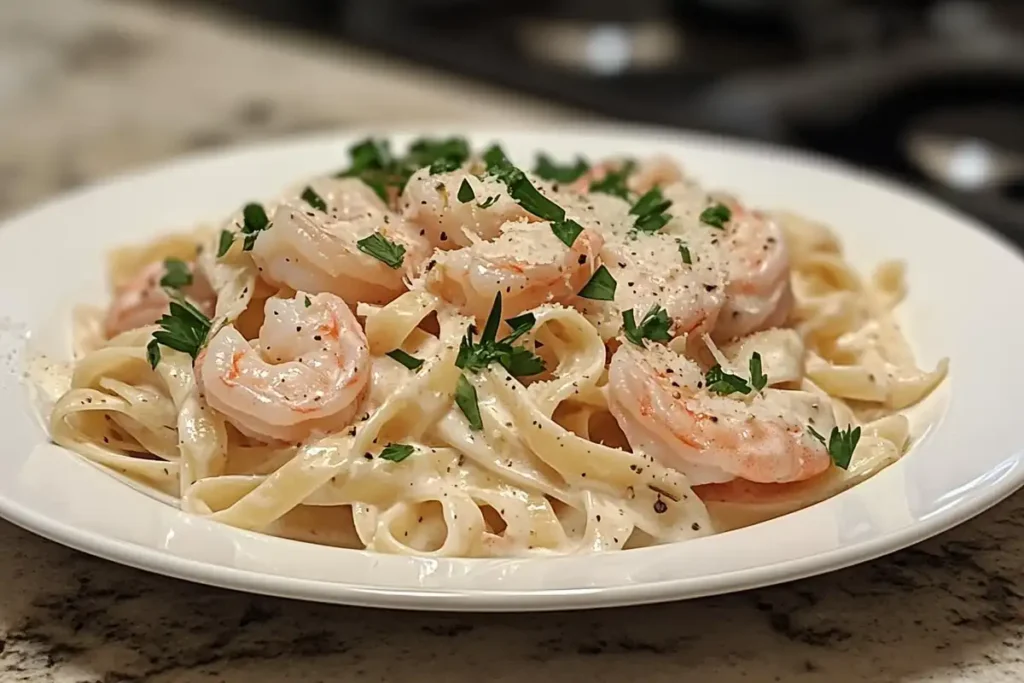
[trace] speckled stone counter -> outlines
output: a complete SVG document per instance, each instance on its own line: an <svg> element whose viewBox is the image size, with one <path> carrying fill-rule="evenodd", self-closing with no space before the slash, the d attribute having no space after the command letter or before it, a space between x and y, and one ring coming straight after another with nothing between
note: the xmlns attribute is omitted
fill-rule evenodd
<svg viewBox="0 0 1024 683"><path fill-rule="evenodd" d="M477 682L485 678L497 681L700 683L779 681L845 683L930 682L1018 683L1024 679L1024 494L937 539L870 564L781 587L672 605L557 615L450 615L391 613L304 604L232 593L141 573L73 552L0 522L0 681L221 681L232 683L347 681ZM214 18L172 12L162 5L108 4L93 0L5 0L0 3L0 213L8 214L69 187L188 150L314 128L403 121L484 119L520 122L565 117L566 112L333 47L224 24Z"/></svg>

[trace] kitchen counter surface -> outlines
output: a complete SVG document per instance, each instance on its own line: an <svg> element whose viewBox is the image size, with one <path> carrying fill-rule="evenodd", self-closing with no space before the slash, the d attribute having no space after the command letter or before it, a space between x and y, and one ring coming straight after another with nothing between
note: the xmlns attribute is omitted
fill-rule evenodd
<svg viewBox="0 0 1024 683"><path fill-rule="evenodd" d="M951 683L1018 683L1024 679L1024 495L1018 495L977 519L926 543L871 563L791 585L670 605L597 612L541 615L463 615L409 614L322 606L244 595L153 576L76 553L0 522L0 682L223 681L227 683L346 681L547 681L563 683L641 679L648 682ZM190 150L320 128L411 121L495 120L521 122L566 119L566 111L338 48L157 5L78 0L17 0L0 4L0 214L6 215L76 185Z"/></svg>

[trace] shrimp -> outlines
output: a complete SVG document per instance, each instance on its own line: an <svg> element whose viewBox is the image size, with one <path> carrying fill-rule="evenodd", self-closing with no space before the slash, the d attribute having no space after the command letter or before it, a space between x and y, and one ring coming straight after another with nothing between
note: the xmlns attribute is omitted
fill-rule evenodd
<svg viewBox="0 0 1024 683"><path fill-rule="evenodd" d="M126 331L155 323L168 311L170 297L160 285L160 279L164 276L166 268L162 259L150 263L144 267L130 280L115 290L113 301L106 313L104 321L104 333L108 339ZM181 291L189 300L207 315L212 313L216 297L215 293L206 279L195 267L192 262L188 266L193 278L192 283Z"/></svg>
<svg viewBox="0 0 1024 683"><path fill-rule="evenodd" d="M728 198L722 201L731 208L732 215L725 227L726 232L722 244L728 264L728 280L725 291L726 301L712 336L718 340L734 339L761 330L784 325L793 305L790 277L790 260L783 233L778 223L762 212L748 210L737 202Z"/></svg>
<svg viewBox="0 0 1024 683"><path fill-rule="evenodd" d="M685 474L693 485L728 482L737 479L761 483L782 483L806 480L829 469L831 461L825 446L816 439L807 427L827 435L836 424L832 407L824 397L809 392L766 389L746 397L713 395L706 389L699 365L659 344L641 350L631 343L623 343L611 358L607 391L609 408L633 449L641 451Z"/></svg>
<svg viewBox="0 0 1024 683"><path fill-rule="evenodd" d="M450 252L438 251L426 267L425 286L480 322L485 319L497 293L502 293L504 314L512 316L545 303L568 301L585 285L599 266L598 255L604 240L600 233L588 228L579 233L571 247L567 247L553 232L549 222L518 222L506 224L500 236L494 241L477 243L469 247Z"/></svg>
<svg viewBox="0 0 1024 683"><path fill-rule="evenodd" d="M538 221L508 195L506 185L495 177L478 178L466 170L431 175L425 167L413 175L408 182L400 200L403 217L418 228L434 247L446 250L471 246L475 241L496 239L500 234L502 226L511 221ZM473 198L464 202L458 198L463 183L467 183L473 191Z"/></svg>
<svg viewBox="0 0 1024 683"><path fill-rule="evenodd" d="M681 181L683 177L683 172L676 162L667 157L659 155L640 161L626 179L626 186L629 191L638 195L642 195L655 187L664 186ZM591 169L572 184L569 189L579 192L587 192L593 183L604 179L609 173L621 171L628 161L621 159L610 159L595 164Z"/></svg>
<svg viewBox="0 0 1024 683"><path fill-rule="evenodd" d="M343 298L353 307L359 303L386 304L407 291L406 281L414 276L431 251L427 242L405 221L390 211L370 187L355 178L321 178L311 182L310 186L327 207L325 211L297 198L286 200L271 211L269 228L259 234L252 250L252 256L264 279L270 283L308 292L328 292ZM394 267L360 250L358 242L375 234L404 249L400 264Z"/></svg>
<svg viewBox="0 0 1024 683"><path fill-rule="evenodd" d="M256 342L250 343L230 324L215 333L196 361L197 382L209 405L220 412L244 434L261 439L299 442L314 432L338 431L351 422L368 388L371 368L367 341L363 330L344 300L328 292L315 295L298 292L293 299L271 297L265 304L266 318Z"/></svg>

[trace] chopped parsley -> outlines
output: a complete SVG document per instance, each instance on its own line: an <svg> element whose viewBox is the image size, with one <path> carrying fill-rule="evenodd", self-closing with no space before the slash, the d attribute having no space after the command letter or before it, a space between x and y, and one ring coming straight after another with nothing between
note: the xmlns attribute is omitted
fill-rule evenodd
<svg viewBox="0 0 1024 683"><path fill-rule="evenodd" d="M630 209L630 213L637 216L634 223L633 230L648 233L655 233L667 224L672 217L664 212L672 205L672 201L664 198L660 188L654 187L638 199Z"/></svg>
<svg viewBox="0 0 1024 683"><path fill-rule="evenodd" d="M732 214L731 210L725 205L720 203L716 203L703 210L698 219L703 223L720 229L724 229L726 223L731 220Z"/></svg>
<svg viewBox="0 0 1024 683"><path fill-rule="evenodd" d="M471 430L476 431L481 431L483 427L476 389L469 381L465 375L460 374L455 391L455 400L456 404L469 422Z"/></svg>
<svg viewBox="0 0 1024 683"><path fill-rule="evenodd" d="M161 317L158 323L160 328L153 333L153 339L147 346L147 358L154 369L161 356L156 344L187 353L195 360L205 342L211 326L210 319L179 295L169 303L169 312Z"/></svg>
<svg viewBox="0 0 1024 683"><path fill-rule="evenodd" d="M470 148L466 139L461 137L451 137L443 139L422 138L411 143L406 155L401 161L408 168L412 168L413 172L425 166L431 166L430 174L445 172L439 169L455 170L470 157Z"/></svg>
<svg viewBox="0 0 1024 683"><path fill-rule="evenodd" d="M400 349L396 349L385 354L410 370L415 371L419 369L423 365L424 361L411 355Z"/></svg>
<svg viewBox="0 0 1024 683"><path fill-rule="evenodd" d="M164 261L165 271L159 282L160 286L171 289L181 289L192 284L193 280L193 275L188 264L179 259L169 258Z"/></svg>
<svg viewBox="0 0 1024 683"><path fill-rule="evenodd" d="M763 374L762 367L762 360L759 352L754 352L749 360L750 384L755 392L760 392L767 384L768 380L767 376Z"/></svg>
<svg viewBox="0 0 1024 683"><path fill-rule="evenodd" d="M147 359L152 368L155 369L161 360L161 354L159 344L155 339L151 339L146 347Z"/></svg>
<svg viewBox="0 0 1024 683"><path fill-rule="evenodd" d="M614 278L604 265L601 265L591 278L578 294L580 297L593 300L608 301L614 300L617 283Z"/></svg>
<svg viewBox="0 0 1024 683"><path fill-rule="evenodd" d="M439 158L429 165L429 173L432 175L449 172L453 171L461 167L461 161L453 158Z"/></svg>
<svg viewBox="0 0 1024 683"><path fill-rule="evenodd" d="M745 395L751 393L751 388L747 381L739 376L725 372L719 364L716 364L708 370L705 377L705 381L708 391L714 393L725 396L734 393L740 393Z"/></svg>
<svg viewBox="0 0 1024 683"><path fill-rule="evenodd" d="M534 170L534 174L541 178L561 183L572 183L584 175L590 168L589 164L579 156L574 163L562 165L555 162L545 154L538 154Z"/></svg>
<svg viewBox="0 0 1024 683"><path fill-rule="evenodd" d="M388 443L379 456L380 459L397 463L401 462L413 454L414 450L413 446L405 444L400 444Z"/></svg>
<svg viewBox="0 0 1024 683"><path fill-rule="evenodd" d="M474 200L476 198L473 190L467 179L463 179L458 191L457 196L458 200L462 203L467 203Z"/></svg>
<svg viewBox="0 0 1024 683"><path fill-rule="evenodd" d="M219 258L223 257L230 249L234 240L234 233L228 230L222 230L219 237L217 256Z"/></svg>
<svg viewBox="0 0 1024 683"><path fill-rule="evenodd" d="M633 309L628 310L623 313L624 333L627 339L634 344L640 347L644 347L644 339L660 342L667 342L671 340L670 330L672 323L665 310L660 305L654 304L643 317L639 325L636 324Z"/></svg>
<svg viewBox="0 0 1024 683"><path fill-rule="evenodd" d="M271 225L265 210L262 205L255 203L248 203L243 209L243 224L241 228L241 232L244 236L243 251L251 251L260 232L269 229Z"/></svg>
<svg viewBox="0 0 1024 683"><path fill-rule="evenodd" d="M614 171L610 171L600 180L590 183L589 192L598 192L611 195L616 196L628 201L630 194L627 184L627 178L631 175L635 168L635 162L632 160L627 160L620 169Z"/></svg>
<svg viewBox="0 0 1024 683"><path fill-rule="evenodd" d="M357 177L369 186L387 203L390 198L390 190L402 191L410 178L419 168L428 167L431 174L439 173L457 169L469 157L470 151L467 141L459 136L445 139L422 138L413 142L404 156L394 156L386 140L367 139L350 148L351 165L337 177Z"/></svg>
<svg viewBox="0 0 1024 683"><path fill-rule="evenodd" d="M398 269L404 261L405 247L389 240L378 232L357 241L357 248L361 251L378 260L393 269Z"/></svg>
<svg viewBox="0 0 1024 683"><path fill-rule="evenodd" d="M827 450L832 461L839 469L848 470L854 452L861 435L861 427L849 428L841 431L838 427L833 427L827 445ZM824 445L826 444L825 438L809 425L807 428L810 434Z"/></svg>
<svg viewBox="0 0 1024 683"><path fill-rule="evenodd" d="M302 192L301 197L305 202L315 209L326 213L328 209L326 203L321 196L314 191L312 187L308 186Z"/></svg>
<svg viewBox="0 0 1024 683"><path fill-rule="evenodd" d="M571 247L583 229L578 223L570 219L570 220L555 221L551 223L551 229L557 238L567 246Z"/></svg>
<svg viewBox="0 0 1024 683"><path fill-rule="evenodd" d="M304 297L304 304L306 308L307 308L311 306L311 301L308 295Z"/></svg>
<svg viewBox="0 0 1024 683"><path fill-rule="evenodd" d="M493 205L500 197L501 194L488 197L482 202L477 204L478 208L482 209L486 209Z"/></svg>
<svg viewBox="0 0 1024 683"><path fill-rule="evenodd" d="M499 292L496 296L484 328L478 341L473 340L474 329L472 325L462 339L455 364L458 368L476 373L481 371L493 362L497 361L511 374L516 377L534 375L546 369L543 360L525 348L513 346L513 342L531 329L536 324L533 314L525 314L506 321L512 329L512 333L503 339L497 340L497 333L501 320L501 296Z"/></svg>
<svg viewBox="0 0 1024 683"><path fill-rule="evenodd" d="M692 265L692 260L690 252L687 246L679 242L678 248L683 262L688 265Z"/></svg>

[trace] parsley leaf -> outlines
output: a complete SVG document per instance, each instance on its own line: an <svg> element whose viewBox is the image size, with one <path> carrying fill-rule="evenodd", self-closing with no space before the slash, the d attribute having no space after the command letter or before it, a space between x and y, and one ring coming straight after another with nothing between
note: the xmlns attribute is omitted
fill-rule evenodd
<svg viewBox="0 0 1024 683"><path fill-rule="evenodd" d="M532 314L526 314L507 320L514 332L499 341L496 337L501 320L501 296L499 292L496 296L479 341L473 342L474 327L470 326L462 340L455 364L458 368L473 372L480 372L493 362L497 361L514 376L525 376L537 374L543 371L545 367L543 360L525 348L513 346L513 342L532 328L536 321Z"/></svg>
<svg viewBox="0 0 1024 683"><path fill-rule="evenodd" d="M632 309L623 312L624 334L628 340L638 346L644 347L644 339L660 342L667 342L671 340L670 330L672 323L665 310L660 305L654 304L643 317L640 324L636 324L634 314Z"/></svg>
<svg viewBox="0 0 1024 683"><path fill-rule="evenodd" d="M424 361L413 356L400 349L396 349L386 354L386 355L397 361L410 370L415 371L419 369L423 365Z"/></svg>
<svg viewBox="0 0 1024 683"><path fill-rule="evenodd" d="M405 444L400 444L388 443L379 456L380 459L397 463L401 462L413 454L414 450L413 446Z"/></svg>
<svg viewBox="0 0 1024 683"><path fill-rule="evenodd" d="M500 198L500 194L486 198L483 202L477 204L478 208L483 209L487 209L492 205Z"/></svg>
<svg viewBox="0 0 1024 683"><path fill-rule="evenodd" d="M592 300L609 301L614 300L617 282L604 265L601 265L591 278L578 294L578 296Z"/></svg>
<svg viewBox="0 0 1024 683"><path fill-rule="evenodd" d="M600 180L590 183L589 192L598 192L617 196L628 201L630 193L626 183L629 176L635 170L635 162L632 160L627 160L621 168L615 171L610 171Z"/></svg>
<svg viewBox="0 0 1024 683"><path fill-rule="evenodd" d="M310 296L305 296L304 299L304 304L306 308L310 307L311 305L311 301L309 297Z"/></svg>
<svg viewBox="0 0 1024 683"><path fill-rule="evenodd" d="M557 238L568 247L572 247L576 239L583 230L583 228L576 221L569 219L558 221L551 222L551 229Z"/></svg>
<svg viewBox="0 0 1024 683"><path fill-rule="evenodd" d="M455 401L457 405L469 421L471 430L476 431L481 431L483 427L476 389L469 381L465 375L460 375L457 384L455 392Z"/></svg>
<svg viewBox="0 0 1024 683"><path fill-rule="evenodd" d="M827 446L830 458L837 467L844 470L848 469L854 452L861 435L861 427L849 428L841 431L837 426L832 428ZM825 445L825 438L809 425L807 429L812 436Z"/></svg>
<svg viewBox="0 0 1024 683"><path fill-rule="evenodd" d="M589 170L589 165L582 157L577 157L575 163L563 165L558 164L545 154L538 154L534 170L534 174L541 178L561 183L571 183L577 180Z"/></svg>
<svg viewBox="0 0 1024 683"><path fill-rule="evenodd" d="M301 197L305 202L315 209L323 212L327 212L328 208L324 199L311 188L313 187L307 186L302 192Z"/></svg>
<svg viewBox="0 0 1024 683"><path fill-rule="evenodd" d="M430 164L429 169L429 173L432 175L454 171L461 167L462 161L454 158L439 158Z"/></svg>
<svg viewBox="0 0 1024 683"><path fill-rule="evenodd" d="M217 253L217 257L220 258L224 256L230 249L234 240L234 233L228 230L222 230L220 234Z"/></svg>
<svg viewBox="0 0 1024 683"><path fill-rule="evenodd" d="M152 368L156 368L161 359L161 354L159 345L156 339L151 339L151 341L146 345L147 359Z"/></svg>
<svg viewBox="0 0 1024 683"><path fill-rule="evenodd" d="M161 328L153 333L153 339L158 343L173 349L187 353L195 360L206 339L210 329L211 321L201 312L183 298L179 296L169 304L169 313L162 316L158 322ZM152 354L149 353L150 360L152 364Z"/></svg>
<svg viewBox="0 0 1024 683"><path fill-rule="evenodd" d="M672 205L672 201L664 198L660 188L654 187L638 199L630 209L630 213L637 216L633 226L635 230L648 233L656 232L666 225L672 217L664 212Z"/></svg>
<svg viewBox="0 0 1024 683"><path fill-rule="evenodd" d="M692 260L690 252L687 246L679 242L678 246L681 257L683 262L688 265L692 265Z"/></svg>
<svg viewBox="0 0 1024 683"><path fill-rule="evenodd" d="M378 260L393 269L398 269L404 261L405 247L389 240L378 232L357 241L357 248L361 251Z"/></svg>
<svg viewBox="0 0 1024 683"><path fill-rule="evenodd" d="M511 164L499 147L493 146L485 156L486 160L489 154L488 170L496 175L507 186L509 195L528 212L542 219L550 222L552 231L566 246L571 247L583 229L577 222L566 218L565 210L542 194L529 180L524 172Z"/></svg>
<svg viewBox="0 0 1024 683"><path fill-rule="evenodd" d="M737 392L745 395L751 393L750 385L742 377L724 372L720 365L716 364L708 370L705 377L705 381L708 391L724 396Z"/></svg>
<svg viewBox="0 0 1024 683"><path fill-rule="evenodd" d="M243 224L241 228L241 232L244 236L243 251L251 251L260 232L269 229L271 225L265 210L262 205L255 203L249 203L244 206L243 211Z"/></svg>
<svg viewBox="0 0 1024 683"><path fill-rule="evenodd" d="M431 166L430 174L434 174L441 171L434 171L435 164L439 167L455 164L450 170L457 168L470 157L470 148L466 139L461 137L452 137L443 139L422 138L415 141L411 144L402 163L414 171L425 166Z"/></svg>
<svg viewBox="0 0 1024 683"><path fill-rule="evenodd" d="M718 203L716 203L703 210L698 219L703 223L720 229L724 229L725 223L731 220L732 213L728 206Z"/></svg>
<svg viewBox="0 0 1024 683"><path fill-rule="evenodd" d="M511 163L500 146L495 143L485 151L482 157L485 163L488 172L494 174L498 174L503 170L511 167Z"/></svg>
<svg viewBox="0 0 1024 683"><path fill-rule="evenodd" d="M768 377L762 373L762 359L759 352L754 352L749 360L750 384L755 392L759 392L767 385Z"/></svg>
<svg viewBox="0 0 1024 683"><path fill-rule="evenodd" d="M193 275L188 264L179 259L169 258L164 261L165 271L159 282L161 287L173 289L180 289L192 284L193 280Z"/></svg>
<svg viewBox="0 0 1024 683"><path fill-rule="evenodd" d="M475 194L467 179L463 179L458 191L457 196L458 200L462 203L466 203L475 200Z"/></svg>

